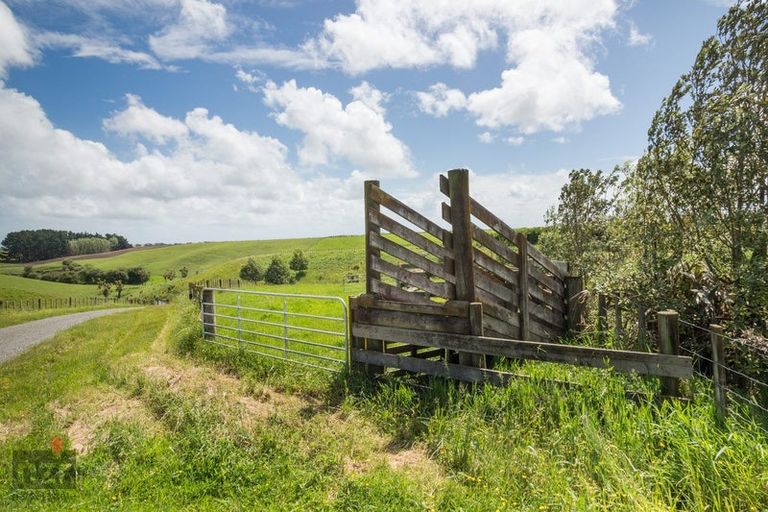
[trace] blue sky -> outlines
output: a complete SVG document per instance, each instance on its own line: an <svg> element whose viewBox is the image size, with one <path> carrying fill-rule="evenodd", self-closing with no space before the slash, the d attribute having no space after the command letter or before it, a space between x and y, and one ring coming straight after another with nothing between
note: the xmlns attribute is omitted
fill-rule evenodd
<svg viewBox="0 0 768 512"><path fill-rule="evenodd" d="M0 234L17 229L45 227L125 233L134 242L246 239L362 233L362 180L379 179L383 186L438 219L437 173L457 166L472 169L472 193L514 226L542 224L544 210L554 202L570 168L607 168L642 155L651 118L677 78L689 69L703 40L715 32L717 19L728 9L725 2L695 0L622 2L614 0L452 2L448 1L362 0L357 2L287 1L139 0L134 2L99 0L11 0L0 4L0 219Z"/></svg>

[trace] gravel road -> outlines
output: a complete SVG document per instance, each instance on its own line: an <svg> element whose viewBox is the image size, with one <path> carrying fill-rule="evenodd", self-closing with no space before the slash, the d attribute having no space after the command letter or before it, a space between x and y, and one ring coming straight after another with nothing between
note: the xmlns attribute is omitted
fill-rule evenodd
<svg viewBox="0 0 768 512"><path fill-rule="evenodd" d="M29 348L52 337L58 332L88 320L113 313L127 310L127 308L113 308L107 309L83 312L41 319L0 329L0 364L20 354Z"/></svg>

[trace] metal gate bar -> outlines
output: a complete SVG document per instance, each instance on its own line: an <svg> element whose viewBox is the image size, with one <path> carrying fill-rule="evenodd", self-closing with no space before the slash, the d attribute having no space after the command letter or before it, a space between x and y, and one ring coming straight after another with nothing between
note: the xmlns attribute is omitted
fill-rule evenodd
<svg viewBox="0 0 768 512"><path fill-rule="evenodd" d="M235 289L213 288L204 288L201 304L201 317L204 340L210 343L244 351L275 359L335 372L341 371L349 362L348 311L346 302L340 297L316 295L263 292ZM288 304L291 299L338 303L341 304L341 316L317 315L304 312L289 311ZM294 320L308 319L320 322L342 322L343 331L317 328L304 325L296 325L289 323ZM280 308L256 307L243 305L243 299L247 302L248 298L283 299ZM257 313L280 316L283 322L247 317L247 313ZM223 297L216 301L215 294L235 294L235 303L223 302ZM323 339L329 338L327 342L316 339L309 340L295 337L303 333L311 333ZM310 358L315 360L337 364L339 368L304 361L298 358ZM259 326L282 328L282 334L258 330ZM310 347L329 352L331 354L313 353L300 347ZM256 340L265 340L283 341L279 346ZM236 342L236 346L222 341L228 340ZM339 352L344 353L337 358L331 355ZM224 309L227 314L218 313L218 309ZM228 331L227 334L219 333L221 329ZM298 333L289 336L290 332ZM234 321L234 325L226 324Z"/></svg>

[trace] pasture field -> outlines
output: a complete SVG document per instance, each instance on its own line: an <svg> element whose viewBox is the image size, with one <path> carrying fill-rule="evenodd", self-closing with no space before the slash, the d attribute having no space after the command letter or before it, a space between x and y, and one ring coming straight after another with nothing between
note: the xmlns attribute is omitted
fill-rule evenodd
<svg viewBox="0 0 768 512"><path fill-rule="evenodd" d="M239 509L290 510L764 510L768 507L768 441L756 426L729 420L722 428L715 425L705 383L693 382L694 399L691 403L667 402L662 405L625 399L625 386L650 390L654 384L635 377L615 376L611 372L532 363L514 368L532 377L501 389L444 382L389 379L375 382L293 366L201 342L195 306L184 303L127 312L81 324L0 367L0 508L5 510L158 509L228 510ZM9 474L12 450L45 448L56 435L77 452L79 486L69 491L30 491L15 488ZM579 382L583 387L565 390L542 380L554 377Z"/></svg>

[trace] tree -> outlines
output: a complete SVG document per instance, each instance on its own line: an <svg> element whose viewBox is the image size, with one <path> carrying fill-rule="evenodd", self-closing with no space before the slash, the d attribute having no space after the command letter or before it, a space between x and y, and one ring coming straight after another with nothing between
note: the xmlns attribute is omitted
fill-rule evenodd
<svg viewBox="0 0 768 512"><path fill-rule="evenodd" d="M187 277L189 273L189 269L185 266L184 266L179 269L179 273L182 279Z"/></svg>
<svg viewBox="0 0 768 512"><path fill-rule="evenodd" d="M120 299L123 289L124 286L122 281L118 280L119 281L116 281L114 285L115 291L117 294L117 299Z"/></svg>
<svg viewBox="0 0 768 512"><path fill-rule="evenodd" d="M281 259L274 256L264 276L265 281L270 284L285 284L290 282L291 278L289 269Z"/></svg>
<svg viewBox="0 0 768 512"><path fill-rule="evenodd" d="M103 295L105 299L109 296L110 292L111 292L112 286L111 284L105 281L99 281L97 284L97 290L98 288L100 294Z"/></svg>
<svg viewBox="0 0 768 512"><path fill-rule="evenodd" d="M256 283L264 278L263 272L260 266L256 262L253 258L249 258L246 263L240 270L239 274L240 278L246 281L250 281Z"/></svg>
<svg viewBox="0 0 768 512"><path fill-rule="evenodd" d="M738 324L753 325L768 315L768 285L763 277L768 271L768 141L768 48L765 44L765 21L768 16L768 2L753 0L735 4L718 23L718 33L704 42L691 71L680 78L654 117L649 133L649 148L637 167L635 185L643 187L644 193L637 193L634 207L642 209L653 228L660 227L671 236L676 247L649 245L649 259L666 263L671 254L674 264L684 267L701 264L705 273L710 276L710 300L718 295L723 299L712 310L722 315L729 308Z"/></svg>
<svg viewBox="0 0 768 512"><path fill-rule="evenodd" d="M309 262L307 258L306 258L301 250L295 250L289 264L290 269L299 272L308 270Z"/></svg>
<svg viewBox="0 0 768 512"><path fill-rule="evenodd" d="M171 281L175 279L176 277L176 271L171 269L164 272L163 276L166 281Z"/></svg>

